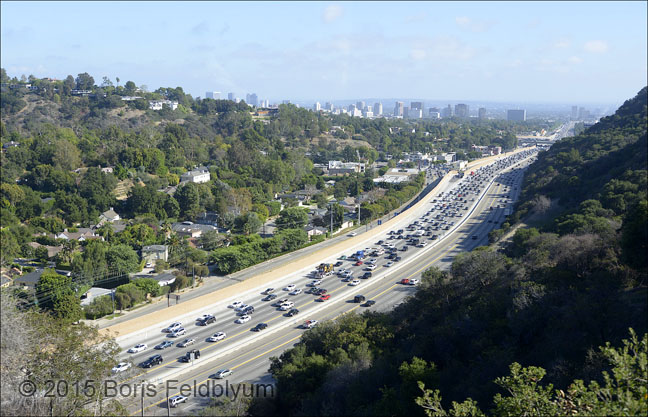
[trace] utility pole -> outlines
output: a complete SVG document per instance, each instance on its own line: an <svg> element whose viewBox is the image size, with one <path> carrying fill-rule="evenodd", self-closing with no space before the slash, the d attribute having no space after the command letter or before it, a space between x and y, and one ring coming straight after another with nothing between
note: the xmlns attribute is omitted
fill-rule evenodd
<svg viewBox="0 0 648 417"><path fill-rule="evenodd" d="M330 232L331 238L333 235L333 219L332 204L329 204L330 213Z"/></svg>

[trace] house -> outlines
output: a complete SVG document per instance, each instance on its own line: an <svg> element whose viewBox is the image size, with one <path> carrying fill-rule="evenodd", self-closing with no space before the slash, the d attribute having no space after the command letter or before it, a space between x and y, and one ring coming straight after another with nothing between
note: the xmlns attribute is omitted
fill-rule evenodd
<svg viewBox="0 0 648 417"><path fill-rule="evenodd" d="M188 221L180 223L172 223L172 230L180 236L195 237L200 237L204 232L211 231L217 231L216 227L210 225L198 224Z"/></svg>
<svg viewBox="0 0 648 417"><path fill-rule="evenodd" d="M44 271L44 268L37 268L36 270L27 274L18 277L14 279L13 283L16 285L20 285L31 288L35 288L39 281ZM68 271L60 271L56 270L54 271L60 275L65 275L69 276L72 274Z"/></svg>
<svg viewBox="0 0 648 417"><path fill-rule="evenodd" d="M18 147L20 143L18 142L13 141L9 141L2 145L3 149L7 149L11 147Z"/></svg>
<svg viewBox="0 0 648 417"><path fill-rule="evenodd" d="M345 209L345 210L355 212L356 207L358 203L357 204L357 200L353 197L347 197L337 203Z"/></svg>
<svg viewBox="0 0 648 417"><path fill-rule="evenodd" d="M171 273L166 272L150 277L156 280L161 287L168 285L171 285L174 281L175 283L176 277Z"/></svg>
<svg viewBox="0 0 648 417"><path fill-rule="evenodd" d="M326 234L327 230L327 229L320 227L308 225L304 229L309 237L310 239L314 236Z"/></svg>
<svg viewBox="0 0 648 417"><path fill-rule="evenodd" d="M101 296L106 295L111 295L113 290L96 287L92 287L85 293L80 297L81 301L81 306L85 306L91 304L94 299Z"/></svg>
<svg viewBox="0 0 648 417"><path fill-rule="evenodd" d="M99 224L103 224L104 222L108 222L112 223L116 221L121 219L119 215L113 209L113 207L110 207L110 209L102 213L99 218L100 219Z"/></svg>
<svg viewBox="0 0 648 417"><path fill-rule="evenodd" d="M43 246L47 248L48 254L48 258L50 259L56 256L63 248L63 246L61 245L56 246L42 245L36 242L29 242L28 245L34 249L36 249L42 246Z"/></svg>
<svg viewBox="0 0 648 417"><path fill-rule="evenodd" d="M285 194L277 195L276 198L282 203L282 207L283 209L285 199L293 199L297 200L297 206L303 206L306 200L306 196L301 194L295 193L287 193L289 194Z"/></svg>
<svg viewBox="0 0 648 417"><path fill-rule="evenodd" d="M103 237L96 235L92 229L88 228L78 228L76 232L68 232L67 227L64 231L56 235L55 238L58 239L74 240L83 241L90 239L99 239L103 240Z"/></svg>
<svg viewBox="0 0 648 417"><path fill-rule="evenodd" d="M205 167L199 167L195 169L182 174L180 179L182 183L186 182L203 183L210 181L210 174L209 170Z"/></svg>
<svg viewBox="0 0 648 417"><path fill-rule="evenodd" d="M142 247L141 252L142 260L146 260L148 262L155 263L156 260L161 259L166 262L168 259L168 245L150 245Z"/></svg>
<svg viewBox="0 0 648 417"><path fill-rule="evenodd" d="M218 228L218 220L219 218L218 213L214 212L204 212L200 214L195 218L195 223L214 226Z"/></svg>
<svg viewBox="0 0 648 417"><path fill-rule="evenodd" d="M158 111L163 109L164 105L168 106L172 110L176 110L178 107L178 103L177 101L165 100L152 100L150 101L149 102L149 109Z"/></svg>

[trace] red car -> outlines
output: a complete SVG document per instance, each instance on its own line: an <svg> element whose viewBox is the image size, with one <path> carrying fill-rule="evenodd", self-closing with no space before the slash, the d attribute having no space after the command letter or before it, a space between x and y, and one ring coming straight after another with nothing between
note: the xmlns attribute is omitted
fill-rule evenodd
<svg viewBox="0 0 648 417"><path fill-rule="evenodd" d="M409 284L410 282L410 280L408 279L402 279L400 282L400 284Z"/></svg>
<svg viewBox="0 0 648 417"><path fill-rule="evenodd" d="M363 261L359 260L355 263L356 266L360 266L363 265Z"/></svg>
<svg viewBox="0 0 648 417"><path fill-rule="evenodd" d="M330 298L330 294L324 294L326 295L322 295L319 299L321 301L325 301L329 299Z"/></svg>

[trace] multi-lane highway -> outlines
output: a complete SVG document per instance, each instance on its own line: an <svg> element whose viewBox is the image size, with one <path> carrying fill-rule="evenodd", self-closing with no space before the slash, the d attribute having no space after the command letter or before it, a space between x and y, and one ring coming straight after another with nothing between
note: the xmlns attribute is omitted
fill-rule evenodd
<svg viewBox="0 0 648 417"><path fill-rule="evenodd" d="M166 398L178 393L176 387L183 383L203 385L207 383L271 382L267 370L269 357L278 355L298 341L304 330L300 326L305 320L315 319L321 322L351 311L382 310L390 309L416 290L415 286L399 284L400 280L420 278L421 272L432 265L446 266L457 253L470 250L487 242L488 232L501 223L512 202L517 197L522 171L521 166L529 161L533 152L529 151L515 158L515 165L508 165L501 161L490 167L475 170L473 175L467 174L464 179L452 178L444 187L441 194L428 196L422 204L401 215L402 219L392 229L372 238L366 245L336 256L344 255L348 257L358 249L388 249L391 244L402 260L387 259L387 254L365 257L361 266L349 260L322 259L326 262L341 262L332 275L324 278L318 286L326 289L331 298L326 301L319 301L317 296L305 293L313 282L314 265L309 266L272 283L277 299L270 301L261 301L264 296L259 289L240 295L240 300L226 300L207 311L196 311L190 319L181 319L187 334L173 340L160 331L170 323L163 323L154 331L122 340L122 346L127 349L137 343L147 343L148 349L136 354L124 354L121 358L134 364L130 370L119 374L127 385L146 381L154 385L156 394L144 399L144 414L151 415L163 408L166 413ZM234 301L239 301L256 307L249 321L242 324L234 323L238 317L234 310L225 306ZM208 399L190 395L189 401L176 407L174 413L186 414L196 407L204 407ZM281 299L289 299L300 312L292 318L271 305ZM135 366L154 354L162 354L163 362L144 371ZM181 363L176 360L192 348L200 349L201 357L192 363ZM214 314L217 323L198 327L193 320L203 314ZM360 294L377 303L369 308L352 302L353 297ZM357 286L336 274L340 269L348 269L359 282ZM210 379L217 370L229 368L234 374L223 380ZM130 400L129 411L141 413L142 402L140 397ZM370 258L375 258L371 279L361 279ZM164 340L172 340L175 345L159 351L152 348ZM217 332L225 332L227 337L217 342L208 342L207 338ZM283 289L291 283L302 292L292 296ZM188 337L196 340L192 346L181 348L176 345ZM250 329L260 322L268 323L268 328L257 333Z"/></svg>

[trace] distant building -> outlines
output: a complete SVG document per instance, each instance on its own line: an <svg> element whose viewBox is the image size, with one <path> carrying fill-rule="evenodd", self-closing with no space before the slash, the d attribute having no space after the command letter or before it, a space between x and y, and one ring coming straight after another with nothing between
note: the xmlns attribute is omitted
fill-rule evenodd
<svg viewBox="0 0 648 417"><path fill-rule="evenodd" d="M209 91L205 93L205 97L208 99L220 100L220 92Z"/></svg>
<svg viewBox="0 0 648 417"><path fill-rule="evenodd" d="M258 106L258 98L255 92L251 94L247 94L246 97L246 103L249 105L256 107Z"/></svg>
<svg viewBox="0 0 648 417"><path fill-rule="evenodd" d="M362 111L363 110L365 109L366 103L363 101L358 101L356 104L356 108L357 108Z"/></svg>
<svg viewBox="0 0 648 417"><path fill-rule="evenodd" d="M526 110L507 110L507 120L510 121L525 121L526 119Z"/></svg>
<svg viewBox="0 0 648 417"><path fill-rule="evenodd" d="M441 115L442 118L449 118L453 117L453 110L450 104L448 104L448 106L442 110L440 115Z"/></svg>
<svg viewBox="0 0 648 417"><path fill-rule="evenodd" d="M365 173L365 163L360 163L350 162L344 163L340 161L329 161L328 166L328 171L329 175L335 175L355 173Z"/></svg>
<svg viewBox="0 0 648 417"><path fill-rule="evenodd" d="M200 167L190 171L189 171L181 175L181 182L187 182L202 183L210 181L210 174L209 170L205 167Z"/></svg>
<svg viewBox="0 0 648 417"><path fill-rule="evenodd" d="M204 232L216 230L218 229L214 226L201 224L195 224L189 221L178 223L172 223L172 230L179 236L196 237L200 237Z"/></svg>
<svg viewBox="0 0 648 417"><path fill-rule="evenodd" d="M229 93L228 94L228 100L233 101L237 100L236 99L236 97L235 93L231 92Z"/></svg>
<svg viewBox="0 0 648 417"><path fill-rule="evenodd" d="M424 109L423 104L423 102L411 102L410 104L410 108L413 109L418 109L422 110Z"/></svg>
<svg viewBox="0 0 648 417"><path fill-rule="evenodd" d="M465 104L459 104L455 105L455 109L454 112L456 117L463 118L468 118L469 116L469 106Z"/></svg>
<svg viewBox="0 0 648 417"><path fill-rule="evenodd" d="M571 120L577 120L578 118L578 106L572 106L571 111Z"/></svg>
<svg viewBox="0 0 648 417"><path fill-rule="evenodd" d="M119 215L113 209L113 207L110 207L110 209L102 213L99 218L99 223L101 224L102 223L109 222L111 223L121 219Z"/></svg>
<svg viewBox="0 0 648 417"><path fill-rule="evenodd" d="M316 111L320 111L321 109L321 104L318 102L316 102L313 106L313 110Z"/></svg>
<svg viewBox="0 0 648 417"><path fill-rule="evenodd" d="M141 248L141 254L142 260L153 263L157 260L161 259L166 262L168 259L168 245L148 245Z"/></svg>
<svg viewBox="0 0 648 417"><path fill-rule="evenodd" d="M483 108L479 108L478 113L478 117L480 120L484 120L486 117L486 109L482 107Z"/></svg>
<svg viewBox="0 0 648 417"><path fill-rule="evenodd" d="M421 119L423 116L423 110L420 108L409 108L408 111L407 118L410 119Z"/></svg>
<svg viewBox="0 0 648 417"><path fill-rule="evenodd" d="M168 106L172 110L176 110L178 106L178 102L177 101L167 100L153 100L149 101L149 109L152 110L158 111L163 109L164 105Z"/></svg>
<svg viewBox="0 0 648 417"><path fill-rule="evenodd" d="M373 114L376 116L381 116L383 113L383 106L381 102L376 102L373 107Z"/></svg>
<svg viewBox="0 0 648 417"><path fill-rule="evenodd" d="M396 117L403 117L404 113L404 102L398 101L396 103L395 101L394 114L392 114Z"/></svg>

